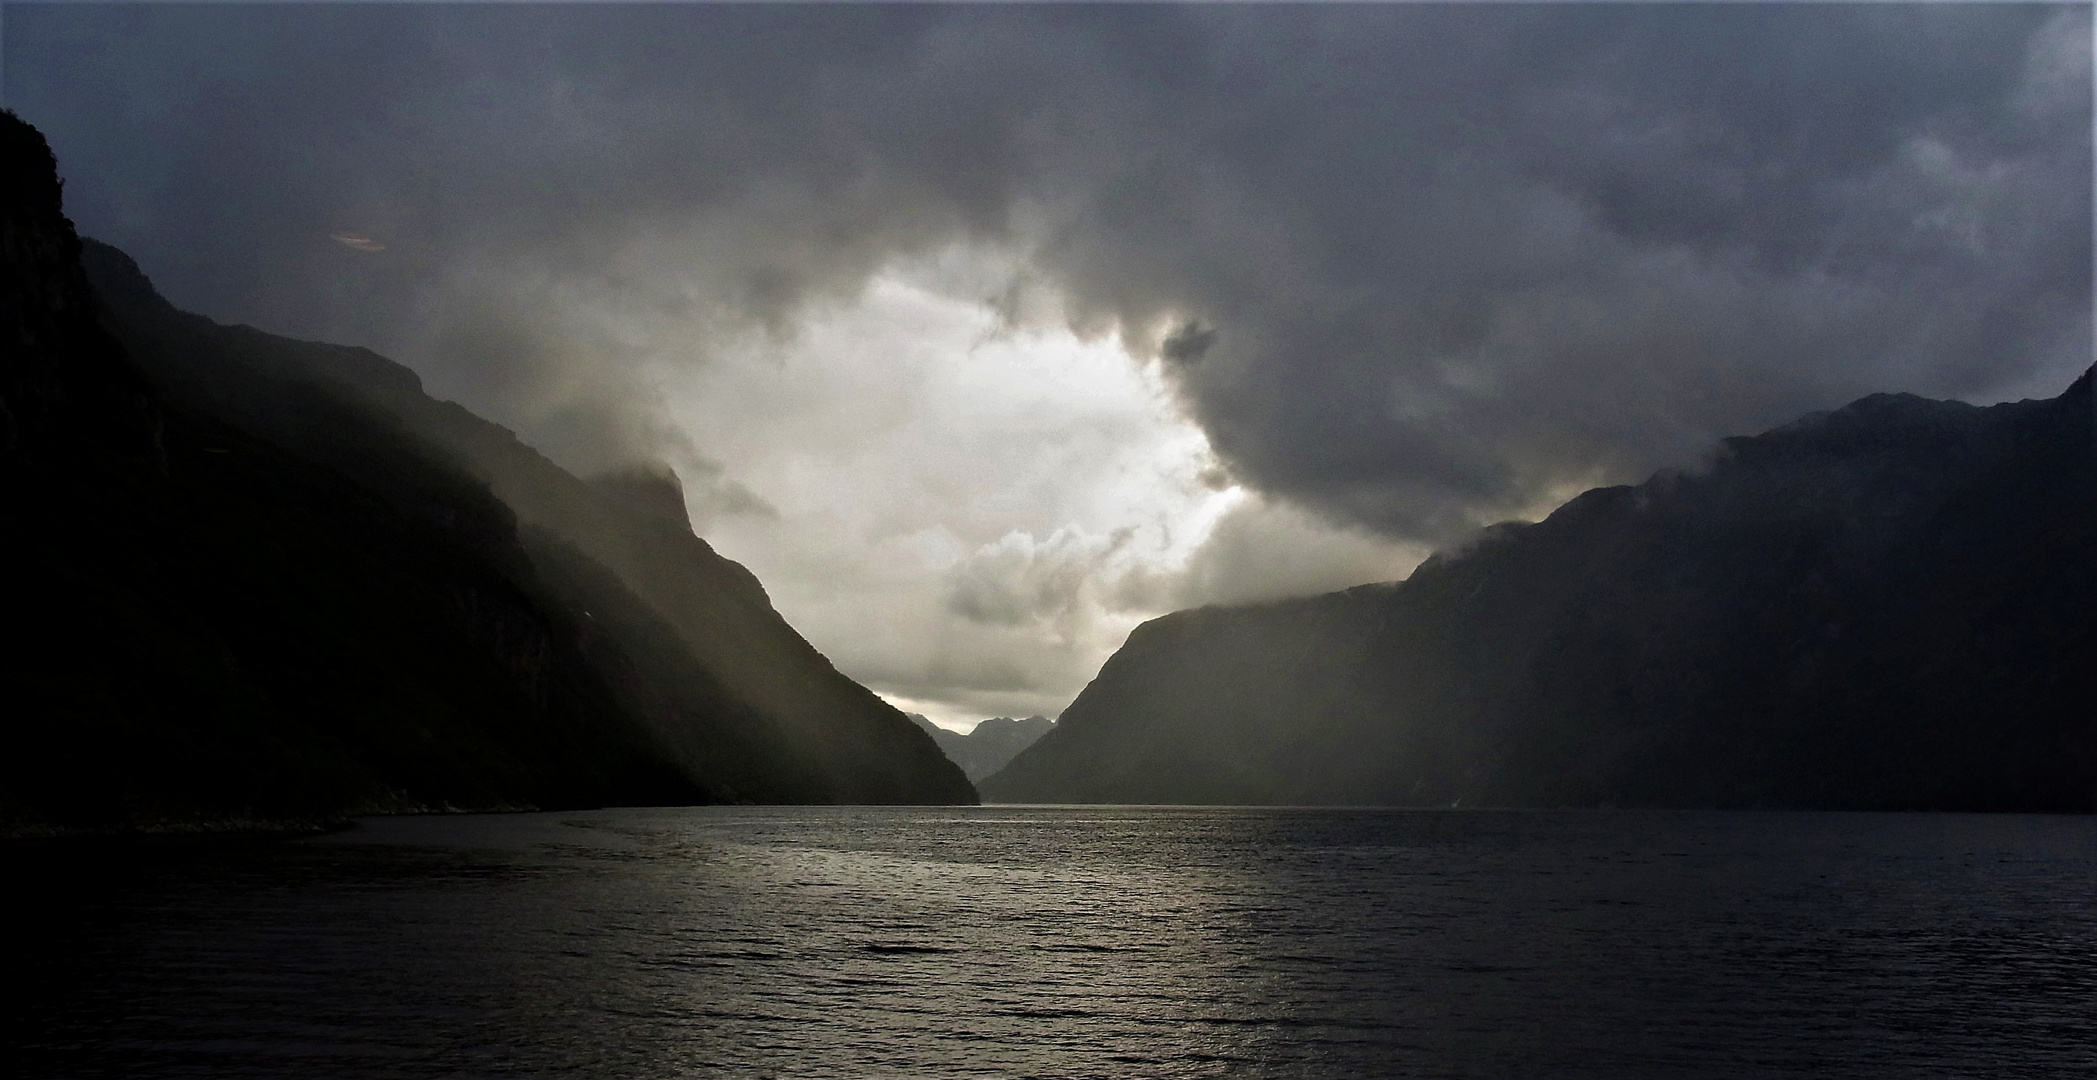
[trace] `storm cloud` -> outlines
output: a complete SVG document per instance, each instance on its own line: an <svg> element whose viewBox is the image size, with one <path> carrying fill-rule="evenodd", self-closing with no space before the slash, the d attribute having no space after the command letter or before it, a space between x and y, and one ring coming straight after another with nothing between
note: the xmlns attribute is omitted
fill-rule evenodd
<svg viewBox="0 0 2097 1080"><path fill-rule="evenodd" d="M1535 516L1581 488L1691 461L1712 442L1884 389L1981 400L2054 393L2091 360L2091 94L2088 8L2010 5L1483 5L1323 7L8 7L7 103L52 136L82 229L130 250L179 305L279 332L367 344L417 367L435 391L490 414L580 472L663 458L694 481L696 511L714 532L775 528L796 473L747 449L761 421L845 446L910 406L911 365L852 399L790 379L822 324L898 283L987 311L980 338L1047 333L1119 349L1206 444L1173 460L1243 490L1198 551L1115 540L1116 525L1076 531L1048 493L964 525L892 515L885 537L950 526L936 579L893 604L982 628L970 651L1017 634L995 660L936 650L839 658L845 669L903 695L975 681L1037 695L1015 712L1074 689L1090 659L1043 674L1021 654L1092 610L1110 638L1147 607L1337 586L1508 516ZM690 374L766 364L807 390L710 410L693 393L750 392L756 382ZM1127 416L1083 408L1043 446L1091 447ZM828 573L882 576L831 551ZM810 402L867 411L841 427Z"/></svg>

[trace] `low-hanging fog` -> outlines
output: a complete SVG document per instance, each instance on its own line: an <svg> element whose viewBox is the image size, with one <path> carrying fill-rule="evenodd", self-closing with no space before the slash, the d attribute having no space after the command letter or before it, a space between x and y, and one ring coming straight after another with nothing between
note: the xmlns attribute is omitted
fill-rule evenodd
<svg viewBox="0 0 2097 1080"><path fill-rule="evenodd" d="M1215 7L7 6L5 104L50 135L80 231L126 248L178 306L280 333L371 345L581 474L656 459L680 471L700 533L760 575L782 613L845 671L899 703L947 722L1060 710L1137 620L1178 606L1300 593L1401 576L1429 550L1492 520L1540 514L1581 488L1693 461L1710 442L1885 389L1985 401L2055 393L2091 361L2091 25L2088 7L2031 5L1563 5Z"/></svg>

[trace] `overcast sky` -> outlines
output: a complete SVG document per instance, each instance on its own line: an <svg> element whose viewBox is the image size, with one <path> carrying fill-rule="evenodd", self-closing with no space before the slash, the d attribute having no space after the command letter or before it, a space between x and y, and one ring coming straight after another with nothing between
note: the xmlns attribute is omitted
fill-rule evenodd
<svg viewBox="0 0 2097 1080"><path fill-rule="evenodd" d="M803 7L36 6L5 7L5 102L51 137L80 230L126 248L179 306L280 333L373 346L580 473L660 459L684 475L700 532L757 572L784 614L853 677L943 722L1061 710L1136 622L1174 607L1302 593L1401 576L1428 551L1490 521L1539 515L1580 489L1693 462L1711 442L1886 389L1983 402L2056 393L2091 361L2091 29L2086 6L1922 5Z"/></svg>

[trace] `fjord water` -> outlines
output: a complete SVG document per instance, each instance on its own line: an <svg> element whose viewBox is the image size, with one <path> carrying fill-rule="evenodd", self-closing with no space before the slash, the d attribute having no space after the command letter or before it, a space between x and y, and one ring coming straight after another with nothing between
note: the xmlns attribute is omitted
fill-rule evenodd
<svg viewBox="0 0 2097 1080"><path fill-rule="evenodd" d="M9 1018L17 1063L28 1076L589 1077L1390 1076L1394 1077L2097 1076L2097 821L2084 817L1758 813L1505 812L987 806L980 808L723 808L377 819L340 833L296 841L16 845L7 962L11 983L34 992Z"/></svg>

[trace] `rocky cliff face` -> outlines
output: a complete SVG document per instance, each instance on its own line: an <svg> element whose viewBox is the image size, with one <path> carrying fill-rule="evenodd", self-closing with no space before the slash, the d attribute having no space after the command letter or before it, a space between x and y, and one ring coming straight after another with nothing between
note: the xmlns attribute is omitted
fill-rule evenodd
<svg viewBox="0 0 2097 1080"><path fill-rule="evenodd" d="M821 715L889 754L854 761L851 739L812 743L807 716L779 717L740 684L801 677L852 700L852 689L771 613L754 581L682 529L608 517L704 564L687 584L725 591L719 607L771 616L737 630L767 643L787 672L739 673L693 654L678 626L568 538L521 517L462 456L371 401L311 376L305 357L337 358L401 394L418 391L413 376L367 353L285 341L174 312L117 253L89 244L88 261L129 272L88 282L81 243L60 211L55 165L40 135L8 114L0 118L0 501L0 561L13 625L30 629L0 656L0 825L185 826L425 807L569 806L733 800L973 801L967 782L900 714L873 734ZM461 410L427 403L464 428L479 423ZM583 501L589 486L560 474Z"/></svg>
<svg viewBox="0 0 2097 1080"><path fill-rule="evenodd" d="M2097 457L2088 374L2058 399L1984 407L1882 394L1757 437L1727 440L1707 470L1588 492L1539 523L1491 529L1468 548L1429 560L1408 581L1276 604L1179 612L1140 627L1044 739L980 785L996 801L1071 801L2088 810L2097 807L2097 618Z"/></svg>

